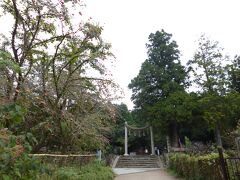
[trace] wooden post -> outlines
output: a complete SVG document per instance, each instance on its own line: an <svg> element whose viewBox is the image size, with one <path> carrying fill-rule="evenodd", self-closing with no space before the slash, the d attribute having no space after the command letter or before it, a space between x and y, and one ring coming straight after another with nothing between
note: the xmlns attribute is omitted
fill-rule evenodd
<svg viewBox="0 0 240 180"><path fill-rule="evenodd" d="M99 161L103 160L102 159L102 151L101 150L97 150L97 156Z"/></svg>
<svg viewBox="0 0 240 180"><path fill-rule="evenodd" d="M218 147L219 156L219 160L221 167L224 178L224 180L229 180L228 170L227 169L227 165L224 158L223 153L223 149L220 147Z"/></svg>
<svg viewBox="0 0 240 180"><path fill-rule="evenodd" d="M150 130L151 144L151 155L155 155L154 142L153 133L152 126L150 126Z"/></svg>
<svg viewBox="0 0 240 180"><path fill-rule="evenodd" d="M127 122L125 122L125 151L124 156L128 156L128 137L127 126Z"/></svg>

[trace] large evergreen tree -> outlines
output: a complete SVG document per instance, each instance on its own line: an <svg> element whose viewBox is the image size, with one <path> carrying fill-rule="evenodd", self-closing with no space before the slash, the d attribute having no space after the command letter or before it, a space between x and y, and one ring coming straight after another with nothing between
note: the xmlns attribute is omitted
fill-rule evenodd
<svg viewBox="0 0 240 180"><path fill-rule="evenodd" d="M149 34L149 42L146 46L148 51L148 57L142 65L141 69L138 75L133 79L129 85L129 87L133 92L132 99L134 102L140 118L141 118L152 123L154 120L157 124L161 124L163 120L159 119L159 115L157 115L155 110L161 101L164 102L170 95L174 93L183 92L186 84L186 80L187 74L184 68L181 64L179 58L180 54L177 43L171 39L172 35L167 33L163 30L157 32ZM169 122L164 124L168 126L164 128L175 127L171 128L174 132L175 136L177 136L177 121L174 117L170 117L166 120ZM177 145L176 141L172 144ZM174 140L179 139L175 137Z"/></svg>
<svg viewBox="0 0 240 180"><path fill-rule="evenodd" d="M137 77L134 78L129 85L129 87L133 92L132 99L134 102L136 108L143 108L147 105L152 105L160 100L158 99L163 99L169 96L171 93L184 90L185 80L186 76L186 72L184 71L184 67L180 64L179 57L180 54L176 42L171 40L172 35L167 33L163 30L155 33L151 33L149 37L149 42L146 46L148 50L148 57L142 65L141 69Z"/></svg>

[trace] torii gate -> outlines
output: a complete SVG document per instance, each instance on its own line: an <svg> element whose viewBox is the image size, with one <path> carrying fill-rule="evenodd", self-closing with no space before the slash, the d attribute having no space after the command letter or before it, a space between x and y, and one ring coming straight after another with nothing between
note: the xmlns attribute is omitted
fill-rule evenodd
<svg viewBox="0 0 240 180"><path fill-rule="evenodd" d="M151 155L155 155L154 144L153 134L152 125L151 127L148 123L145 127L136 128L138 127L133 127L127 124L127 122L125 122L125 151L124 156L128 156L129 155L128 152L128 128L130 129L139 131L149 128L150 132L151 144Z"/></svg>

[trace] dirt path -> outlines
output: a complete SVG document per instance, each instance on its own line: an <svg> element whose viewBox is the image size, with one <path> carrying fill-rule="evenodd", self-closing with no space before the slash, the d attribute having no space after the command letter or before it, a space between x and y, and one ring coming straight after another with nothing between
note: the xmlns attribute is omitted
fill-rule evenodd
<svg viewBox="0 0 240 180"><path fill-rule="evenodd" d="M171 176L166 172L163 170L154 170L152 171L151 171L135 173L119 175L113 180L177 180L177 179Z"/></svg>

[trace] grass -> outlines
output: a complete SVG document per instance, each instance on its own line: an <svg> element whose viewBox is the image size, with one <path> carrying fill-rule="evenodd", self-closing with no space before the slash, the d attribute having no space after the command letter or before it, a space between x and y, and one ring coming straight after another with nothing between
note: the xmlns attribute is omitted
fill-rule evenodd
<svg viewBox="0 0 240 180"><path fill-rule="evenodd" d="M46 173L40 176L39 175L39 180L41 179L50 180L50 179L53 180L113 180L114 176L114 174L111 168L107 166L103 163L96 161L95 161L83 166L80 167L75 165L73 166L58 167L50 164L46 165L49 167L51 173L47 174Z"/></svg>
<svg viewBox="0 0 240 180"><path fill-rule="evenodd" d="M167 173L173 176L177 177L177 173L171 169L166 169Z"/></svg>
<svg viewBox="0 0 240 180"><path fill-rule="evenodd" d="M170 175L174 177L175 177L180 180L184 180L184 178L180 178L176 172L173 170L168 168L164 170Z"/></svg>

